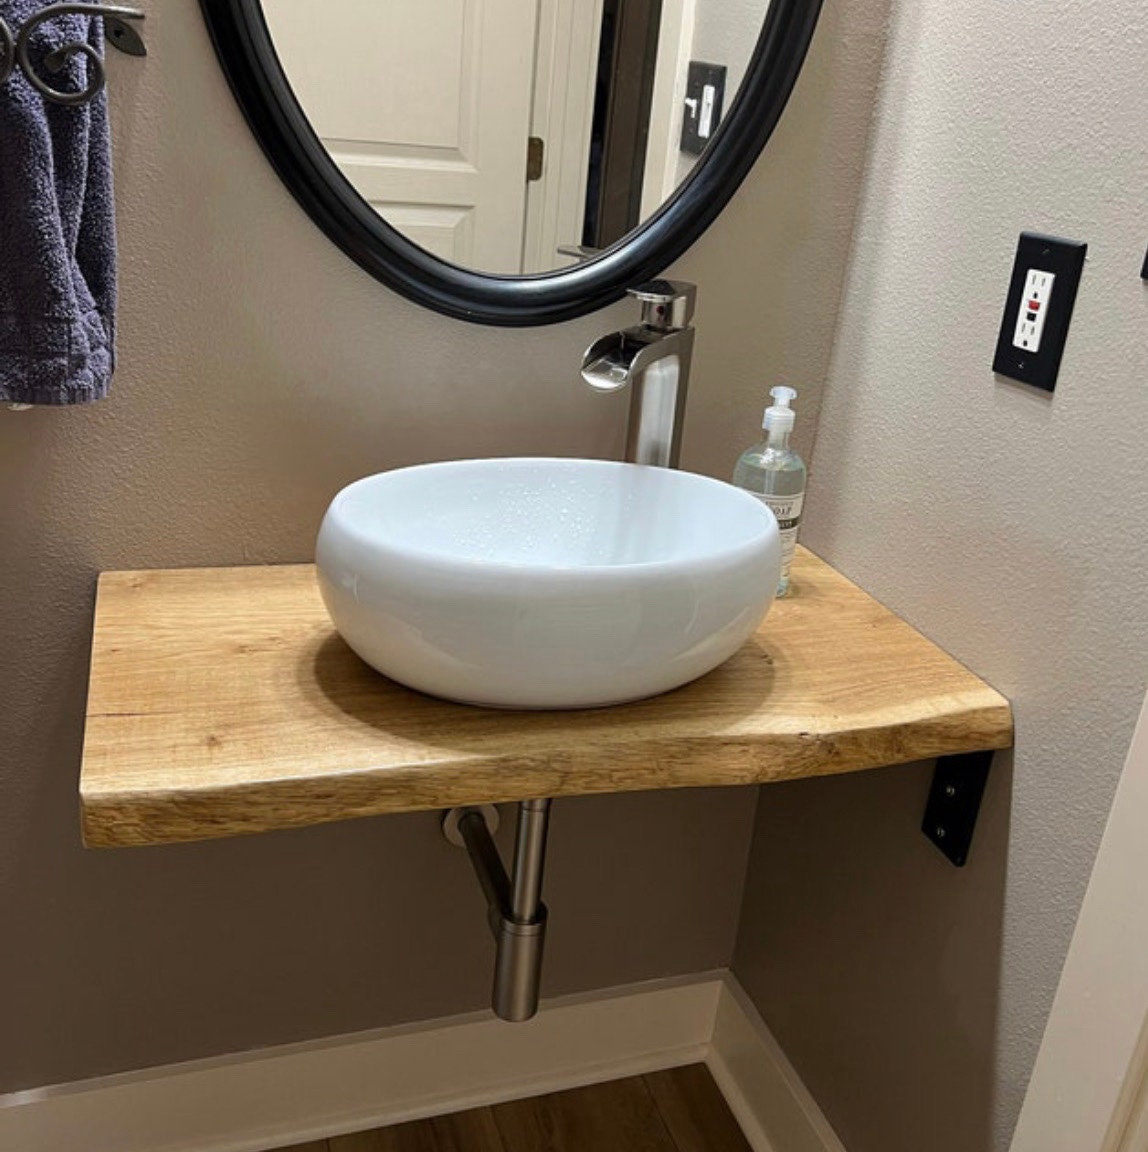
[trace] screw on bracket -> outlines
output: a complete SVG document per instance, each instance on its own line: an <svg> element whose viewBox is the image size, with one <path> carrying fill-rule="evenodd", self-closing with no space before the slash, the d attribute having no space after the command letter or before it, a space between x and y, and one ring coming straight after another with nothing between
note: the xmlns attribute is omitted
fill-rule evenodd
<svg viewBox="0 0 1148 1152"><path fill-rule="evenodd" d="M921 830L956 867L966 864L993 752L978 752L942 757L937 760Z"/></svg>

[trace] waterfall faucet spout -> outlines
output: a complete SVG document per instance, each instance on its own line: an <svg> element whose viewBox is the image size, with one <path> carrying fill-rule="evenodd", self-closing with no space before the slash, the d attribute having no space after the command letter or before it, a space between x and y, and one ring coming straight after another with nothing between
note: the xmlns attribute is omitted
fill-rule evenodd
<svg viewBox="0 0 1148 1152"><path fill-rule="evenodd" d="M697 287L688 283L658 279L628 290L641 304L641 324L600 338L584 354L581 372L583 379L597 390L611 392L630 384L631 393L625 457L628 462L677 468L694 338L693 315Z"/></svg>

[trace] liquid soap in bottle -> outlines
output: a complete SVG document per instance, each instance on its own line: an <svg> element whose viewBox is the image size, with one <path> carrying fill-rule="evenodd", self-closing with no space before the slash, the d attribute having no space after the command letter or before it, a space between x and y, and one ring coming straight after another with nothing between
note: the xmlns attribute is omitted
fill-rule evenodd
<svg viewBox="0 0 1148 1152"><path fill-rule="evenodd" d="M770 393L774 403L765 410L763 424L765 439L746 450L739 459L734 472L733 483L759 498L774 512L779 524L782 548L782 564L778 596L785 596L789 587L791 567L801 519L807 478L807 468L799 454L790 447L789 442L796 416L790 405L797 394L791 387L777 386Z"/></svg>

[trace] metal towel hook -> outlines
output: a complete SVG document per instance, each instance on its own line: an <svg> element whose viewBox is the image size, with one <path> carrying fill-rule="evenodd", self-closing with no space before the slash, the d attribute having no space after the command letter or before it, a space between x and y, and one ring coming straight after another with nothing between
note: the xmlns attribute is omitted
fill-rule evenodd
<svg viewBox="0 0 1148 1152"><path fill-rule="evenodd" d="M30 84L48 101L67 106L85 104L103 89L106 77L103 61L98 52L88 43L81 41L68 42L44 56L44 65L51 73L59 72L66 64L70 56L79 53L88 59L87 82L83 91L69 92L53 88L36 73L29 58L30 37L42 23L58 16L73 15L98 15L104 18L107 43L130 55L146 56L146 47L141 36L129 21L144 20L145 14L137 9L110 5L82 3L57 3L43 9L25 23L14 40L11 30L0 19L0 84L8 78L17 62Z"/></svg>

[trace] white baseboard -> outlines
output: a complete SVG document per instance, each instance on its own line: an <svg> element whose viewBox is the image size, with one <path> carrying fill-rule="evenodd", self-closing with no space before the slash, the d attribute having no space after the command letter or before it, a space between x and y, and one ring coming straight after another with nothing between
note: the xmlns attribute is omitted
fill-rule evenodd
<svg viewBox="0 0 1148 1152"><path fill-rule="evenodd" d="M727 973L722 980L709 1051L705 1062L755 1152L846 1152L845 1148L743 989L733 976Z"/></svg>
<svg viewBox="0 0 1148 1152"><path fill-rule="evenodd" d="M638 985L545 1002L539 1015L527 1024L507 1025L485 1012L419 1024L0 1096L0 1148L8 1152L254 1152L701 1061L707 1062L756 1152L845 1152L742 991L727 973Z"/></svg>

